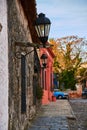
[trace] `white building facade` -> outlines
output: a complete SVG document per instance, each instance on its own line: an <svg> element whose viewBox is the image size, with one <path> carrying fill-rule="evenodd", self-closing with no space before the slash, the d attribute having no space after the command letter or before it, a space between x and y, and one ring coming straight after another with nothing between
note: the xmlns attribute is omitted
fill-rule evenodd
<svg viewBox="0 0 87 130"><path fill-rule="evenodd" d="M8 128L8 92L9 90L8 91L9 86L8 88L9 83L8 76L8 40L7 25L7 5L6 0L0 0L0 23L2 27L0 34L0 130L7 130Z"/></svg>

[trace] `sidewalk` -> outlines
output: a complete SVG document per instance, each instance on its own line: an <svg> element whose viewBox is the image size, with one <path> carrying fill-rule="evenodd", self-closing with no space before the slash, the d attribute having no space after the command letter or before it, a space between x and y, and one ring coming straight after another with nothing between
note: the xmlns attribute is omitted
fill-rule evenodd
<svg viewBox="0 0 87 130"><path fill-rule="evenodd" d="M69 100L58 100L55 102L51 102L50 104L46 105L44 105L42 106L40 111L33 122L28 130L69 130L69 127L67 118L75 118L74 114L70 105L68 101Z"/></svg>

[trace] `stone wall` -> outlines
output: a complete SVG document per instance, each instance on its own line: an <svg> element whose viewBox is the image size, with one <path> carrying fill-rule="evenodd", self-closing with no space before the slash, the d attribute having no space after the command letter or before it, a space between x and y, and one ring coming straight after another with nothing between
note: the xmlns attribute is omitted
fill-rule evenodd
<svg viewBox="0 0 87 130"><path fill-rule="evenodd" d="M6 0L0 0L0 23L2 27L2 28L0 32L0 130L7 130L8 128L8 41L7 26L7 7Z"/></svg>
<svg viewBox="0 0 87 130"><path fill-rule="evenodd" d="M12 130L25 130L29 124L29 120L32 119L35 114L36 110L35 108L36 108L33 104L33 82L34 58L33 56L34 52L33 52L26 56L26 93L26 104L27 110L26 108L26 113L22 114L21 111L21 61L20 57L18 60L15 56L15 52L17 52L22 51L23 53L24 54L34 49L30 47L24 48L26 47L15 46L15 42L32 42L32 40L29 29L27 20L23 12L23 10L19 1L17 0L7 0L8 10L8 36L9 54L9 128L7 129Z"/></svg>

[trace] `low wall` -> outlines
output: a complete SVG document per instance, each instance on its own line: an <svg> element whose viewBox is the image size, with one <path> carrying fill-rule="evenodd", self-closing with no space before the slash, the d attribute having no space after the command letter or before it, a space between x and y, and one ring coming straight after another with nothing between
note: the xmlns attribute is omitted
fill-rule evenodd
<svg viewBox="0 0 87 130"><path fill-rule="evenodd" d="M69 97L70 99L75 98L81 98L82 92L75 91L71 91L70 93L69 91Z"/></svg>

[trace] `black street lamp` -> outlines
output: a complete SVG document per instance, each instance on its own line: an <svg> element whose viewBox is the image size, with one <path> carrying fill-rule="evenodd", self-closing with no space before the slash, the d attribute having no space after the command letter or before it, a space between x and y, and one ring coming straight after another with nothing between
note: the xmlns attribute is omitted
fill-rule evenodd
<svg viewBox="0 0 87 130"><path fill-rule="evenodd" d="M50 20L46 17L45 18L45 14L41 13L40 13L36 19L35 22L35 27L38 37L40 40L42 44L42 47L45 48L48 46L49 48L49 45L45 43L47 43L47 42L50 30L50 26L51 24ZM42 84L43 88L46 88L46 72L44 70L47 66L47 60L48 56L46 54L42 54L42 56L40 57L42 61L41 60L42 64Z"/></svg>
<svg viewBox="0 0 87 130"><path fill-rule="evenodd" d="M41 13L40 13L36 19L35 24L35 28L39 38L43 45L43 47L46 47L46 43L48 39L50 28L51 23L49 19L46 17L45 18L45 14Z"/></svg>
<svg viewBox="0 0 87 130"><path fill-rule="evenodd" d="M41 58L42 62L42 68L46 68L47 62L47 58L49 57L45 54L42 54Z"/></svg>
<svg viewBox="0 0 87 130"><path fill-rule="evenodd" d="M48 46L49 48L49 44L46 45L46 41L47 42L50 29L51 22L50 21L46 16L45 18L45 14L41 13L40 13L36 19L34 23L35 28L39 38L42 44L40 44L36 43L38 44L27 42L15 42L16 47L17 46L28 47L34 47L34 49L39 47L40 49L41 45L43 45L43 49L44 48ZM15 52L15 57L19 59L21 58L21 53L23 52L17 51L19 52ZM27 53L25 51L25 56L26 56L32 52L33 51L35 50L33 50Z"/></svg>

